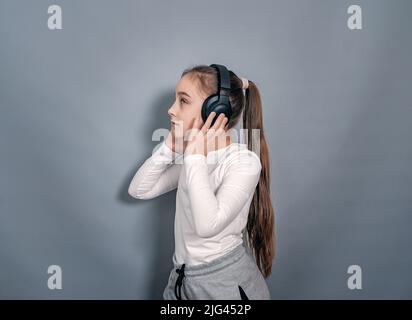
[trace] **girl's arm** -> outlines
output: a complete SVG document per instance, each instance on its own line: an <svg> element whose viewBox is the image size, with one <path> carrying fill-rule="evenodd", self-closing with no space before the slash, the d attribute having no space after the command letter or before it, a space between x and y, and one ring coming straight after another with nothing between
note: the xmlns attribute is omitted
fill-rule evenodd
<svg viewBox="0 0 412 320"><path fill-rule="evenodd" d="M238 153L228 161L225 164L224 174L222 183L218 188L216 194L211 189L209 182L207 159L203 154L195 154L184 157L184 163L189 195L196 233L201 237L211 237L216 235L229 225L236 217L244 206L248 204L250 197L254 192L260 177L261 165L259 157L253 152L249 152L246 150Z"/></svg>
<svg viewBox="0 0 412 320"><path fill-rule="evenodd" d="M168 192L176 188L178 181L180 172L182 165L178 164L178 160L181 154L175 152L168 147L164 140L158 149L143 163L134 176L127 191L132 197L140 199L151 199ZM176 163L172 163L174 159Z"/></svg>

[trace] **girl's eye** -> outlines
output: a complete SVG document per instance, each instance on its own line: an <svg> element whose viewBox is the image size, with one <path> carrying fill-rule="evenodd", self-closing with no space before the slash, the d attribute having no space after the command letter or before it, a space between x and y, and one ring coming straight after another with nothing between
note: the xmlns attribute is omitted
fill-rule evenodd
<svg viewBox="0 0 412 320"><path fill-rule="evenodd" d="M187 101L186 100L182 98L181 100L180 98L181 103L184 102L182 103L187 103Z"/></svg>

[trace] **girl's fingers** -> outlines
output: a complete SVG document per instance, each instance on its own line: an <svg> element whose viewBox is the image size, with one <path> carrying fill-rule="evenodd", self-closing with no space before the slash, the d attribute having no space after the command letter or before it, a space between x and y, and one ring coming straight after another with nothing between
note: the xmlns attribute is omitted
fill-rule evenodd
<svg viewBox="0 0 412 320"><path fill-rule="evenodd" d="M192 127L187 130L184 135L184 138L186 142L190 142L193 138L196 132L197 119L194 119Z"/></svg>
<svg viewBox="0 0 412 320"><path fill-rule="evenodd" d="M206 135L207 139L208 139L214 136L216 131L215 129L211 128L206 132Z"/></svg>
<svg viewBox="0 0 412 320"><path fill-rule="evenodd" d="M224 129L228 121L228 118L223 114L222 113L216 121L212 129L213 129L214 133L215 132L219 131L220 133L219 129L222 129L224 132ZM217 136L217 133L216 134Z"/></svg>
<svg viewBox="0 0 412 320"><path fill-rule="evenodd" d="M225 116L221 123L220 128L224 129L228 121L228 118Z"/></svg>
<svg viewBox="0 0 412 320"><path fill-rule="evenodd" d="M228 122L228 118L225 116L224 115L223 120L220 121L220 125L215 129L215 126L209 129L206 135L209 138L219 137L219 136L224 134L226 133L224 128L225 128L226 123ZM217 119L216 123L218 121Z"/></svg>
<svg viewBox="0 0 412 320"><path fill-rule="evenodd" d="M212 121L216 114L215 112L211 112L211 113L208 117L205 123L201 129L202 132L205 133L206 133L206 132L210 127Z"/></svg>
<svg viewBox="0 0 412 320"><path fill-rule="evenodd" d="M201 128L202 124L199 117L196 117L194 120L194 122L192 128L188 131L190 132L189 137L189 139L192 139L200 130L200 126Z"/></svg>
<svg viewBox="0 0 412 320"><path fill-rule="evenodd" d="M222 114L219 115L214 124L212 128L215 130L217 130L220 126L220 125L223 120L225 116L226 115L222 113Z"/></svg>
<svg viewBox="0 0 412 320"><path fill-rule="evenodd" d="M218 128L216 131L215 135L218 137L219 136L224 134L225 132L226 131L222 128Z"/></svg>

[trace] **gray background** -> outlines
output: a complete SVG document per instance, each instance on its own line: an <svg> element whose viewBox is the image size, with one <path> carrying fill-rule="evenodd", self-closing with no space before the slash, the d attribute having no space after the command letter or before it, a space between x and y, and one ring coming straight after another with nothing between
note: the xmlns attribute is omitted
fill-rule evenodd
<svg viewBox="0 0 412 320"><path fill-rule="evenodd" d="M273 203L275 208L278 251L272 275L267 279L273 299L330 298L356 299L373 298L412 298L411 267L412 150L411 69L412 43L410 34L412 1L248 1L244 0L210 1L29 1L1 0L0 8L0 298L64 299L69 298L160 299L172 265L175 191L149 201L134 200L127 193L128 184L141 163L149 156L157 143L150 138L156 128L168 128L167 110L174 100L174 88L184 68L194 64L222 63L238 74L256 82L262 94L266 135L270 147ZM63 31L50 31L47 27L47 6L61 4L63 12ZM363 8L363 30L352 31L347 28L347 7L357 3ZM353 264L361 265L363 273L363 290L353 291L347 288L347 267ZM48 290L47 266L59 264L63 270L63 290Z"/></svg>

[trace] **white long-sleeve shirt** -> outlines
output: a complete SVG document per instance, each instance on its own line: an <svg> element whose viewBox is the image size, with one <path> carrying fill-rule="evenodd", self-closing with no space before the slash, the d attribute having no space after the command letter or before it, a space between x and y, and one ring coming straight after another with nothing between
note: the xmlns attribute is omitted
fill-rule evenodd
<svg viewBox="0 0 412 320"><path fill-rule="evenodd" d="M175 260L180 264L184 263L193 265L208 262L226 253L239 244L243 242L243 231L246 225L250 206L261 172L261 162L255 152L248 150L247 144L233 143L223 148L210 152L205 156L201 154L183 155L174 152L162 141L158 149L143 163L134 176L130 184L128 192L132 196L139 199L149 199L153 198L177 188L174 229L175 233Z"/></svg>

